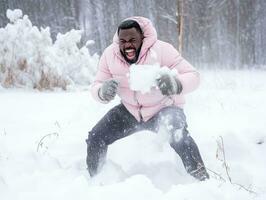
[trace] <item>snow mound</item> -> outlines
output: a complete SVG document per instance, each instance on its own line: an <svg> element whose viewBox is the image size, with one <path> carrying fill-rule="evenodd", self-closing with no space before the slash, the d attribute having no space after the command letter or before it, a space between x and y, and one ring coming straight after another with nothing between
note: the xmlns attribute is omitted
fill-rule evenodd
<svg viewBox="0 0 266 200"><path fill-rule="evenodd" d="M23 15L21 10L15 9L17 10L7 10L6 14L10 21L6 26L0 29L0 85L5 88L16 87L36 88L40 90L58 88L66 89L75 85L86 85L90 84L96 71L96 67L98 62L98 55L91 55L86 46L78 47L78 45L81 39L82 32L78 30L72 30L64 34L58 34L55 42L52 41L49 27L45 28L40 28L33 26L27 15Z"/></svg>

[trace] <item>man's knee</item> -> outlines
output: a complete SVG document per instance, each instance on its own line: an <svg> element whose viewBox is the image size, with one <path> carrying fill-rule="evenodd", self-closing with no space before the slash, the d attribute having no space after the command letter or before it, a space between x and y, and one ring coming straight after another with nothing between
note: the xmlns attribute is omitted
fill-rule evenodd
<svg viewBox="0 0 266 200"><path fill-rule="evenodd" d="M159 114L159 122L160 126L164 126L168 131L172 131L181 130L185 128L186 126L186 118L182 108L181 110L181 108L174 106L170 106L172 107L167 107L162 109Z"/></svg>
<svg viewBox="0 0 266 200"><path fill-rule="evenodd" d="M193 143L193 139L189 135L185 128L184 129L180 129L173 132L171 139L170 137L170 142L169 142L171 147L175 149L179 154L182 154L182 151L190 150L188 149L191 147L191 143Z"/></svg>

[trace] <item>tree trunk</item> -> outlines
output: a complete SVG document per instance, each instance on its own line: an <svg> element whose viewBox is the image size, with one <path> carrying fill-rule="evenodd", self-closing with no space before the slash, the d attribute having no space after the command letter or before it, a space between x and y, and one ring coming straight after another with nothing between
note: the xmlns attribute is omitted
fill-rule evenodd
<svg viewBox="0 0 266 200"><path fill-rule="evenodd" d="M183 44L183 27L184 23L183 6L183 0L177 0L177 22L178 38L178 49L180 53L181 54L182 54Z"/></svg>

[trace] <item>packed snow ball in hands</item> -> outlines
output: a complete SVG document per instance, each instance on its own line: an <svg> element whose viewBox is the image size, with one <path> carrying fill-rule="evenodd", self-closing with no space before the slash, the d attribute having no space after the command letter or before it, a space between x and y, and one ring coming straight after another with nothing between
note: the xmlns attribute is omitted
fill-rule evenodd
<svg viewBox="0 0 266 200"><path fill-rule="evenodd" d="M156 79L160 77L160 76L164 74L168 74L174 76L177 74L177 70L171 70L167 67L161 67L157 64L153 65L136 65L134 64L130 66L130 71L129 78L130 88L135 91L139 91L144 94L150 92L152 88L157 86Z"/></svg>

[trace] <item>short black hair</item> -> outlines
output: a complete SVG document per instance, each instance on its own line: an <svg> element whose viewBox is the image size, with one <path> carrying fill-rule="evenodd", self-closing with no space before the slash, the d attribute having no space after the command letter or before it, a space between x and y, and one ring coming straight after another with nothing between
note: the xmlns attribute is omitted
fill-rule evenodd
<svg viewBox="0 0 266 200"><path fill-rule="evenodd" d="M119 34L120 29L121 30L133 28L137 28L136 29L139 33L143 34L142 30L139 24L134 20L128 19L130 20L126 20L120 23L119 27L118 25L118 29L117 33Z"/></svg>

